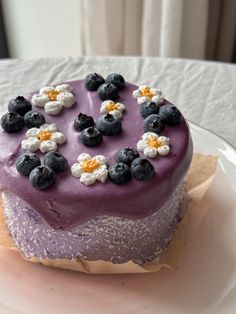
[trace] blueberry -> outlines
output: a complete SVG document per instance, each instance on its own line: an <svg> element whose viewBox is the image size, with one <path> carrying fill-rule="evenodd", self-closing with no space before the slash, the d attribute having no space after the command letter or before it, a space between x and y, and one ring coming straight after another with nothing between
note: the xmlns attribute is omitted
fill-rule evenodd
<svg viewBox="0 0 236 314"><path fill-rule="evenodd" d="M0 122L2 127L6 132L11 133L17 132L21 130L24 126L24 119L18 114L14 112L8 112L1 117L1 122Z"/></svg>
<svg viewBox="0 0 236 314"><path fill-rule="evenodd" d="M100 99L104 101L107 100L111 100L115 101L119 96L117 87L115 85L108 83L107 83L100 85L100 87L98 89L98 95Z"/></svg>
<svg viewBox="0 0 236 314"><path fill-rule="evenodd" d="M38 166L32 170L30 174L29 179L33 187L40 190L44 190L50 187L55 181L55 175L54 171L50 168L46 166Z"/></svg>
<svg viewBox="0 0 236 314"><path fill-rule="evenodd" d="M33 153L27 153L18 157L16 161L16 168L18 172L19 173L23 176L29 176L32 170L38 166L42 165L41 164L41 162L39 156Z"/></svg>
<svg viewBox="0 0 236 314"><path fill-rule="evenodd" d="M38 128L45 123L45 118L43 114L39 112L35 111L30 111L26 113L24 117L25 126L28 128L32 128L34 127Z"/></svg>
<svg viewBox="0 0 236 314"><path fill-rule="evenodd" d="M20 114L18 115L24 116L28 111L32 110L32 106L30 102L22 96L18 96L17 98L10 100L9 104L8 105L8 110Z"/></svg>
<svg viewBox="0 0 236 314"><path fill-rule="evenodd" d="M108 175L111 181L116 184L123 184L129 182L132 178L131 170L130 169L126 164L122 163L117 163L108 168Z"/></svg>
<svg viewBox="0 0 236 314"><path fill-rule="evenodd" d="M133 175L135 179L143 181L150 179L155 175L155 169L154 167L149 160L142 158L137 158L135 159L134 159L131 165L131 170Z"/></svg>
<svg viewBox="0 0 236 314"><path fill-rule="evenodd" d="M129 147L125 148L120 151L119 152L117 156L117 161L123 163L128 164L126 165L130 166L133 160L139 157L139 154L137 150L133 148L127 148Z"/></svg>
<svg viewBox="0 0 236 314"><path fill-rule="evenodd" d="M96 122L97 129L103 134L105 135L112 136L117 134L121 132L122 130L122 124L120 119L118 119L114 118L114 116L110 114L106 114L99 117Z"/></svg>
<svg viewBox="0 0 236 314"><path fill-rule="evenodd" d="M122 75L115 73L111 73L113 74L109 74L106 79L106 83L110 83L115 85L118 89L123 89L125 86L125 81Z"/></svg>
<svg viewBox="0 0 236 314"><path fill-rule="evenodd" d="M160 120L160 116L155 114L152 114L146 118L143 123L143 125L144 133L149 132L153 132L157 134L158 134L164 129L164 125L161 119Z"/></svg>
<svg viewBox="0 0 236 314"><path fill-rule="evenodd" d="M80 141L86 146L87 146L91 147L99 145L102 141L103 140L101 132L96 128L94 127L90 127L83 130L80 135Z"/></svg>
<svg viewBox="0 0 236 314"><path fill-rule="evenodd" d="M159 112L160 117L164 124L165 123L167 125L176 125L180 124L181 116L181 114L179 110L173 105L163 105L165 106L161 106Z"/></svg>
<svg viewBox="0 0 236 314"><path fill-rule="evenodd" d="M140 105L140 114L141 114L143 118L147 118L149 115L154 114L158 114L159 112L159 107L154 102L148 101Z"/></svg>
<svg viewBox="0 0 236 314"><path fill-rule="evenodd" d="M85 115L87 114L80 113L79 114L74 121L74 129L79 132L80 132L84 129L89 127L94 126L94 119L90 116Z"/></svg>
<svg viewBox="0 0 236 314"><path fill-rule="evenodd" d="M69 166L68 163L67 159L61 154L57 152L48 152L45 156L43 163L50 168L56 173L63 172L68 169Z"/></svg>
<svg viewBox="0 0 236 314"><path fill-rule="evenodd" d="M92 91L96 91L100 85L104 84L105 82L104 78L100 75L96 73L90 73L92 74L88 74L85 79L85 86L87 90Z"/></svg>

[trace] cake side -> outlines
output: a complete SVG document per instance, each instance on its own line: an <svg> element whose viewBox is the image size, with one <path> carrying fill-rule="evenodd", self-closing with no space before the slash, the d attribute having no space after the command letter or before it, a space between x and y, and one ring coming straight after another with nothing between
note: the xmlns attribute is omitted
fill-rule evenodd
<svg viewBox="0 0 236 314"><path fill-rule="evenodd" d="M3 193L3 209L8 228L18 248L26 258L34 257L38 259L74 259L77 257L92 261L99 260L109 261L113 263L124 263L130 261L140 264L160 258L170 242L185 205L185 199L182 186L175 190L170 199L157 211L149 216L144 218L132 219L123 217L107 216L100 216L90 219L86 222L69 230L55 230L46 224L38 214L23 201L11 193Z"/></svg>

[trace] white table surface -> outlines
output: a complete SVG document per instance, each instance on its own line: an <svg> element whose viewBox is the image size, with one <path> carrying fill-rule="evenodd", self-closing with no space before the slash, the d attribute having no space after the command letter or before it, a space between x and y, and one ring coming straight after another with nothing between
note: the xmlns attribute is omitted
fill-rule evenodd
<svg viewBox="0 0 236 314"><path fill-rule="evenodd" d="M6 60L0 61L0 115L6 110L7 103L10 99L22 94L23 95L35 90L43 86L63 81L82 79L87 74L91 72L98 72L105 76L112 72L118 72L124 75L126 80L137 84L148 84L160 88L163 92L166 98L178 106L183 113L188 119L202 127L206 128L227 141L236 148L236 66L232 64L178 59L143 58L131 57L80 57L76 58L52 59L24 60Z"/></svg>

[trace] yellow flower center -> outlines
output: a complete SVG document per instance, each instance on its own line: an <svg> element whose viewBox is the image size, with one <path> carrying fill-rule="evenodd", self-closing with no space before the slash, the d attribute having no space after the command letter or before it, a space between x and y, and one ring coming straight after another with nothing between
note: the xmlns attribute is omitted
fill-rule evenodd
<svg viewBox="0 0 236 314"><path fill-rule="evenodd" d="M43 141L49 140L51 139L52 133L49 131L42 131L38 134L37 138L42 142Z"/></svg>
<svg viewBox="0 0 236 314"><path fill-rule="evenodd" d="M118 109L118 105L116 103L110 102L108 104L107 102L106 108L109 112L112 111L117 110Z"/></svg>
<svg viewBox="0 0 236 314"><path fill-rule="evenodd" d="M152 138L148 140L148 146L150 147L157 148L161 146L160 140L159 142L158 139Z"/></svg>
<svg viewBox="0 0 236 314"><path fill-rule="evenodd" d="M144 97L144 96L150 98L150 99L154 96L156 95L151 91L152 90L148 87L145 87L141 89L141 96Z"/></svg>
<svg viewBox="0 0 236 314"><path fill-rule="evenodd" d="M47 93L50 101L54 101L57 100L58 93L59 95L60 93L60 92L56 90L51 90Z"/></svg>
<svg viewBox="0 0 236 314"><path fill-rule="evenodd" d="M82 167L85 172L89 172L90 173L97 169L100 165L96 160L89 159L91 160L87 160L82 163Z"/></svg>

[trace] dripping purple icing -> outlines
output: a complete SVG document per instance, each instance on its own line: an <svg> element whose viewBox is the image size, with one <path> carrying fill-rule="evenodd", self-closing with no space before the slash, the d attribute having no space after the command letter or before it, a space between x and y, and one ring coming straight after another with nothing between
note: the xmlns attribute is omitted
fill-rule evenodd
<svg viewBox="0 0 236 314"><path fill-rule="evenodd" d="M0 126L0 190L9 190L27 202L52 228L60 230L69 229L83 223L92 218L102 215L120 216L130 218L140 218L145 217L155 212L169 199L176 187L182 183L190 164L192 156L192 142L188 126L183 116L180 125L174 126L167 126L160 134L170 138L171 152L167 157L159 157L151 160L156 172L155 177L148 181L138 181L134 179L130 182L120 186L108 181L103 184L97 183L89 187L84 185L70 174L70 170L59 175L55 185L44 191L35 190L26 178L19 175L15 167L16 158L24 152L21 147L21 141L25 138L26 128L15 134L7 134ZM134 85L127 83L125 88L119 92L120 97L118 101L123 103L126 107L122 120L123 130L121 134L113 137L104 136L102 144L96 147L89 148L79 142L79 133L74 130L73 123L76 116L81 112L93 116L95 120L100 114L101 101L98 97L96 92L88 92L84 86L84 80L69 82L73 89L78 102L70 109L64 108L58 116L48 116L42 108L34 108L45 115L46 123L56 123L58 130L65 134L67 142L59 146L59 150L68 160L70 166L77 161L78 155L84 152L92 155L103 154L111 165L115 162L115 157L118 151L125 147L135 147L143 132L142 125L143 119L139 113L139 107L136 100L132 96L132 91L138 88ZM165 104L169 103L165 99Z"/></svg>

